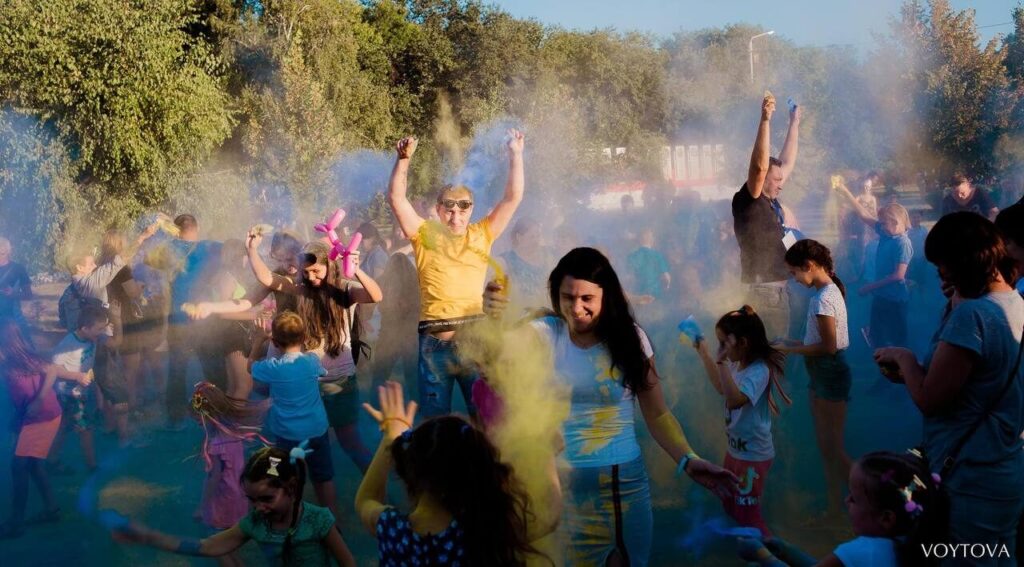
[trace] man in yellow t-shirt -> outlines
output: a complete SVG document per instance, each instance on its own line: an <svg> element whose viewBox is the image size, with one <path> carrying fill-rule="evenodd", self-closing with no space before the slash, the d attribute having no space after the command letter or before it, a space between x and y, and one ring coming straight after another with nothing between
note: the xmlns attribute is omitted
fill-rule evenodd
<svg viewBox="0 0 1024 567"><path fill-rule="evenodd" d="M461 325L483 317L482 297L492 244L508 226L524 195L523 136L518 130L510 130L508 134L509 172L504 197L481 222L470 224L474 203L473 191L463 186L446 186L438 193L436 207L439 220L424 220L406 197L409 162L417 147L417 140L411 137L400 140L396 145L397 157L389 183L389 202L401 230L412 243L418 275L421 299L418 376L420 414L429 417L450 413L453 384L458 381L470 414L476 413L470 399L472 386L477 377L476 372L460 362L456 347L456 336Z"/></svg>

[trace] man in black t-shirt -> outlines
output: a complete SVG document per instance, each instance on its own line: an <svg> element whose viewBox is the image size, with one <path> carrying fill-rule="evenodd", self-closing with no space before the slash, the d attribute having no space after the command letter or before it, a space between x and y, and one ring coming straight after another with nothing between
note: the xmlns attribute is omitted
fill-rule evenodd
<svg viewBox="0 0 1024 567"><path fill-rule="evenodd" d="M775 98L767 92L762 102L761 117L749 168L747 181L733 197L732 206L735 233L740 250L741 268L741 282L750 285L748 301L757 310L764 321L770 337L784 335L788 324L788 298L785 285L789 275L784 260L788 245L795 241L795 235L784 230L785 214L778 198L784 184L794 168L798 147L798 134L801 111L799 107L791 107L789 128L779 159L770 157L770 120L775 108Z"/></svg>
<svg viewBox="0 0 1024 567"><path fill-rule="evenodd" d="M951 182L951 192L944 197L941 208L942 216L955 212L967 211L975 213L994 221L999 210L987 192L981 189L974 187L970 180L962 173L954 173Z"/></svg>

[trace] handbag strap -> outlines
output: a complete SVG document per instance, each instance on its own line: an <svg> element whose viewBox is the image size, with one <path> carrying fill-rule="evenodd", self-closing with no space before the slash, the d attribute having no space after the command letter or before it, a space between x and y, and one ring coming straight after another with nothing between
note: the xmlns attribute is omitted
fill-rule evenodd
<svg viewBox="0 0 1024 567"><path fill-rule="evenodd" d="M1018 373L1024 353L1024 331L1022 331L1022 335L1015 362L1013 367L1006 379L999 393L988 405L968 430L957 442L944 460L940 474L944 480L953 468L961 451L968 441L1004 397Z"/></svg>

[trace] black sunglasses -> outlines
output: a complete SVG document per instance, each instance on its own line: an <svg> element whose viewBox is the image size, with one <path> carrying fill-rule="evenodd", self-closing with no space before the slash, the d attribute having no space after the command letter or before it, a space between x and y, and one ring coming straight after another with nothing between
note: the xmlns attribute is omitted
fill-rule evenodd
<svg viewBox="0 0 1024 567"><path fill-rule="evenodd" d="M445 209L449 210L453 210L457 207L462 210L467 210L473 206L473 200L464 200L444 199L439 201L439 202Z"/></svg>

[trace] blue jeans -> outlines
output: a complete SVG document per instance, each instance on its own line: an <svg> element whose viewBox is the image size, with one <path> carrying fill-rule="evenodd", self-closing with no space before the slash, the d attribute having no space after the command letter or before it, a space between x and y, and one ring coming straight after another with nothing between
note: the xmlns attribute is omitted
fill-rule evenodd
<svg viewBox="0 0 1024 567"><path fill-rule="evenodd" d="M989 465L976 465L972 463L962 463L955 466L947 478L943 479L949 498L949 541L953 543L984 544L1000 546L1005 545L1011 557L983 557L961 556L947 561L942 565L993 565L1008 566L1017 565L1018 551L1016 547L1018 529L1024 510L1024 495L1020 491L1022 471L1024 468L1024 454L1017 452L1007 461Z"/></svg>
<svg viewBox="0 0 1024 567"><path fill-rule="evenodd" d="M419 334L418 378L419 402L419 414L426 419L451 413L453 387L457 380L469 413L475 416L476 410L471 401L472 385L478 378L478 370L460 360L455 341L440 340L429 334Z"/></svg>
<svg viewBox="0 0 1024 567"><path fill-rule="evenodd" d="M653 537L653 516L648 477L642 456L629 462L613 466L571 468L567 485L571 490L572 505L566 506L562 526L568 533L571 545L567 565L590 566L604 566L609 556L617 552L632 567L645 567L648 563Z"/></svg>

